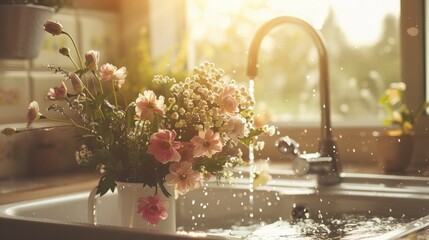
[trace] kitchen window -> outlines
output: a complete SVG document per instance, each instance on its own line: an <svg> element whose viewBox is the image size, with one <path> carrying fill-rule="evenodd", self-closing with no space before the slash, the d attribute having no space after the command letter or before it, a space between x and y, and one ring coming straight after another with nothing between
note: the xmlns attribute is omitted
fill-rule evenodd
<svg viewBox="0 0 429 240"><path fill-rule="evenodd" d="M389 83L401 81L400 26L400 1L366 0L343 1L339 0L316 0L294 1L274 0L230 1L188 0L188 24L192 65L205 61L211 61L224 68L231 78L244 83L249 80L246 74L248 48L257 28L274 17L285 15L298 17L306 21L324 35L328 54L330 81L331 115L334 123L361 123L379 125L384 113L377 100ZM255 80L255 95L257 102L256 110L261 114L269 115L273 121L293 125L297 123L319 123L319 68L317 52L314 44L307 33L293 25L285 25L274 28L263 40L259 52L259 73Z"/></svg>
<svg viewBox="0 0 429 240"><path fill-rule="evenodd" d="M326 41L329 63L331 112L333 132L337 142L343 164L352 163L376 167L372 130L383 128L382 121L385 113L378 103L378 99L391 82L403 81L407 84L406 99L411 109L415 109L424 101L425 91L423 63L424 48L423 45L423 0L351 0L347 1L335 0L305 0L301 1L273 0L239 0L233 1L188 0L184 2L186 31L177 35L186 38L189 68L207 60L226 70L227 76L248 85L249 79L246 74L248 51L251 40L259 27L266 22L278 16L286 15L298 17L306 21L323 34ZM275 28L262 41L258 61L258 75L255 80L256 111L262 116L267 116L279 129L279 136L289 135L299 142L303 151L310 152L317 150L320 127L318 60L317 51L307 34L295 26L282 25ZM420 141L427 132L426 126L427 119L423 118L417 128L417 135L421 136ZM267 148L268 155L274 160L278 155L272 143L268 141ZM415 157L425 165L427 154L416 149ZM166 21L153 21L152 26L158 26L155 31L158 36L162 36L159 24L166 24ZM152 38L152 43L159 42L162 47L161 42L166 40ZM155 9L163 3L152 3L151 9Z"/></svg>

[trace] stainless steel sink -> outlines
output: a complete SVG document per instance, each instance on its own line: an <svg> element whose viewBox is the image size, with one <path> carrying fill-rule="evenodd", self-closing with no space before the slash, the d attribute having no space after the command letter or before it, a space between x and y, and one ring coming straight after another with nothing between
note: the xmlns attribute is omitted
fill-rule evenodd
<svg viewBox="0 0 429 240"><path fill-rule="evenodd" d="M317 187L313 177L301 177L273 172L273 179L268 185L253 190L249 190L249 180L245 178L238 179L233 186L210 183L203 189L193 191L176 199L178 233L173 235L163 235L118 227L116 220L116 196L113 192L99 198L97 206L97 227L87 222L87 203L88 191L22 202L0 206L0 239L49 239L53 238L68 239L140 239L171 239L208 238L212 239L243 238L251 232L243 232L241 227L253 223L260 226L266 226L281 221L294 221L294 217L312 219L316 222L331 218L340 218L345 214L361 214L369 216L392 217L405 220L403 226L377 237L377 239L396 239L423 228L429 225L429 204L429 178L389 176L366 174L343 174L341 184L330 187ZM214 231L212 229L228 229L222 233Z"/></svg>

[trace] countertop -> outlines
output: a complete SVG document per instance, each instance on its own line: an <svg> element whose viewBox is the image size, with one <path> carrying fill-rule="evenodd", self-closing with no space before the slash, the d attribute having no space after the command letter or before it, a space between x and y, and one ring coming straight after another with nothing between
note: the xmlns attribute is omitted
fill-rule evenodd
<svg viewBox="0 0 429 240"><path fill-rule="evenodd" d="M16 202L52 196L60 194L70 193L85 190L89 190L97 186L100 177L98 174L82 173L71 173L55 176L37 177L13 179L6 179L0 180L0 205Z"/></svg>
<svg viewBox="0 0 429 240"><path fill-rule="evenodd" d="M89 190L97 186L100 178L100 174L84 172L71 173L51 176L19 178L11 179L0 179L0 205L27 200L41 198L56 195L80 191ZM384 174L380 169L373 166L361 165L349 165L344 167L343 168L343 172L355 172L379 174ZM401 175L428 176L429 171L427 169L421 170L414 169L400 174ZM291 166L287 164L272 164L272 168L276 169L281 168L290 170Z"/></svg>

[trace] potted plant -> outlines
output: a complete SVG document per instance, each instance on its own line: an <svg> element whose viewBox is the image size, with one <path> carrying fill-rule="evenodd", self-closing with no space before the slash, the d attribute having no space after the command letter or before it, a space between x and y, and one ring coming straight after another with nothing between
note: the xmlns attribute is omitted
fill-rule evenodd
<svg viewBox="0 0 429 240"><path fill-rule="evenodd" d="M37 57L41 48L45 34L41 28L46 20L50 19L53 14L61 8L67 6L71 5L72 0L0 0L0 31L3 35L0 39L0 59L32 59Z"/></svg>
<svg viewBox="0 0 429 240"><path fill-rule="evenodd" d="M380 98L379 102L384 108L388 116L384 120L385 125L393 126L393 128L380 132L375 132L373 134L376 138L376 147L377 153L376 158L379 164L383 169L385 173L403 172L411 161L413 150L414 125L429 105L426 101L418 110L414 112L410 110L403 100L406 88L406 84L402 82L391 83Z"/></svg>

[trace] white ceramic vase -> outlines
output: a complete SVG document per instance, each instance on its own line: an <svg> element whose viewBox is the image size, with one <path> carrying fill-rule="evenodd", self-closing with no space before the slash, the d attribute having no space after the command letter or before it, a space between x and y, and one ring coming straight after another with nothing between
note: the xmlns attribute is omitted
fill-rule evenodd
<svg viewBox="0 0 429 240"><path fill-rule="evenodd" d="M176 214L175 205L174 188L173 186L165 185L166 189L172 196L168 198L164 195L160 189L158 189L158 194L161 199L168 202L168 216L165 220L161 220L156 226L154 226L144 219L142 217L138 212L138 199L141 197L153 196L156 190L147 186L144 188L142 183L117 182L118 200L118 213L120 226L131 228L137 228L149 231L163 233L169 233L171 234L176 232Z"/></svg>

